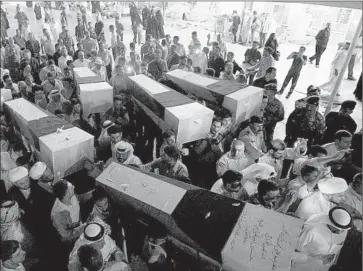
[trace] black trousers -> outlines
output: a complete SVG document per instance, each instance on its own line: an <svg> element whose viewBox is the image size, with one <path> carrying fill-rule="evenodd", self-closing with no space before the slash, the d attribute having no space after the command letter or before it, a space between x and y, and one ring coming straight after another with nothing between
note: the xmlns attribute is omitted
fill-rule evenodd
<svg viewBox="0 0 363 271"><path fill-rule="evenodd" d="M319 65L320 63L321 57L324 52L326 49L326 47L322 47L318 45L316 45L315 50L315 55L309 58L312 61L316 59L316 65Z"/></svg>
<svg viewBox="0 0 363 271"><path fill-rule="evenodd" d="M284 90L290 82L292 78L292 82L291 87L289 93L290 94L291 94L295 88L297 84L300 74L288 73L283 83L281 90L283 92Z"/></svg>
<svg viewBox="0 0 363 271"><path fill-rule="evenodd" d="M353 76L353 70L355 65L356 55L352 55L350 61L348 65L348 78L352 78Z"/></svg>

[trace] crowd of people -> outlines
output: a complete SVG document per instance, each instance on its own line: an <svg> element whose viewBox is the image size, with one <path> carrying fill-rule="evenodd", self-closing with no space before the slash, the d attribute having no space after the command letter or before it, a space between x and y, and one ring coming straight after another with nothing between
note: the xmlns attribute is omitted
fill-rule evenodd
<svg viewBox="0 0 363 271"><path fill-rule="evenodd" d="M100 173L113 162L134 167L194 185L228 197L253 204L301 219L305 221L293 259L294 270L312 270L310 264L316 264L325 270L354 265L361 269L362 191L362 130L358 131L356 121L351 117L357 102L348 99L342 103L339 112L330 112L325 118L319 111L321 87L310 85L304 98L296 101L294 110L287 118L285 138L275 138L274 133L277 124L286 118L284 106L278 98L292 79L288 99L296 87L300 73L308 60L303 46L288 56L293 62L279 91L276 76L276 64L279 59L278 43L274 32L265 42L266 36L253 34L252 47L245 52L245 62L238 64L234 59L234 52L230 51L220 35L212 42L209 34L207 44L203 46L194 30L187 48L179 41L179 37L164 33L161 11L146 6L140 13L134 4L129 4L134 40L126 47L123 36L124 29L119 16L109 28L111 39L106 39L104 23L97 7L93 10L96 15L96 22L87 21L85 7L79 6L75 36L70 35L65 4L62 10L62 30L57 33L49 5L42 9L37 3L33 10L44 35L38 39L30 29L28 15L18 5L15 17L18 23L16 35L8 38L7 32L9 25L6 12L1 11L1 92L10 90L12 99L22 98L93 135L95 139L95 161L91 167ZM135 223L136 215L116 206L102 187L93 187L90 200L80 196L75 179L90 180L89 171L61 178L42 161L34 148L28 143L2 105L1 124L1 270L96 270L194 270L186 262L173 254L168 242L166 230L153 220L144 236ZM175 132L171 130L162 131L134 101L128 83L128 76L143 74L182 93L187 94L167 78L166 73L176 69L238 82L243 86L251 85L265 89L260 112L236 126L232 125L232 114L228 110L191 95L187 95L202 105L212 108L215 113L209 133L202 139L182 145L178 143ZM87 67L113 87L114 95L112 108L103 114L84 115L78 93L73 71L74 67ZM317 55L310 58L318 67L323 48L323 43L317 43ZM240 23L235 11L231 31L235 37ZM346 239L351 241L347 251ZM320 31L317 40L325 35Z"/></svg>

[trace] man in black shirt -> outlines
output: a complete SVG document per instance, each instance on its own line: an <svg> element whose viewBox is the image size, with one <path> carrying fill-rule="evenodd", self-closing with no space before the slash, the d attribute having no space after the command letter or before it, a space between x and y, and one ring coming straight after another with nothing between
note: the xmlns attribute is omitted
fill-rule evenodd
<svg viewBox="0 0 363 271"><path fill-rule="evenodd" d="M307 60L307 56L303 55L306 49L304 46L300 46L299 52L294 52L289 55L287 59L293 59L293 61L292 65L289 70L287 76L286 76L281 89L278 93L279 95L283 95L284 90L289 83L292 78L292 82L290 90L285 98L289 98L297 84L297 82L299 78L302 67L306 64Z"/></svg>
<svg viewBox="0 0 363 271"><path fill-rule="evenodd" d="M259 43L256 41L254 41L252 45L252 48L246 50L245 55L245 59L244 63L247 63L251 65L251 66L255 66L261 60L262 56L260 52L258 51ZM256 73L251 73L249 76L249 84L251 85L255 76Z"/></svg>
<svg viewBox="0 0 363 271"><path fill-rule="evenodd" d="M241 72L242 70L242 68L235 62L234 57L234 53L232 52L228 52L227 55L227 59L224 64L227 64L229 62L233 63L234 67L233 68L233 73L234 75L238 72L236 71Z"/></svg>
<svg viewBox="0 0 363 271"><path fill-rule="evenodd" d="M357 128L357 125L353 118L350 116L353 112L356 106L356 102L351 100L346 100L341 105L340 112L330 112L326 115L325 120L327 129L325 130L323 138L321 144L329 143L334 142L334 136L337 131L342 130L346 130L353 134L354 134Z"/></svg>
<svg viewBox="0 0 363 271"><path fill-rule="evenodd" d="M266 73L264 77L261 77L255 80L252 85L256 87L264 88L267 84L271 84L272 83L277 85L276 74L277 69L273 67L269 67L266 71Z"/></svg>

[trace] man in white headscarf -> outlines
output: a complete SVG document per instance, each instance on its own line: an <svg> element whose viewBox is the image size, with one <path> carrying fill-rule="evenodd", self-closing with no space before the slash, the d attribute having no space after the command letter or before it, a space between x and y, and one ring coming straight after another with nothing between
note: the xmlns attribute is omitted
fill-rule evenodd
<svg viewBox="0 0 363 271"><path fill-rule="evenodd" d="M82 270L80 265L78 253L79 248L84 245L90 245L95 248L99 249L102 254L104 262L109 261L111 257L114 257L116 261L124 261L125 257L124 253L117 246L114 240L112 240L105 230L104 226L99 223L92 222L87 224L84 231L76 242L73 249L70 254L68 268L68 270L73 271L77 271Z"/></svg>
<svg viewBox="0 0 363 271"><path fill-rule="evenodd" d="M112 157L106 162L105 167L105 168L109 166L112 162L114 162L126 165L142 165L141 161L138 157L134 155L134 149L131 144L125 141L120 141L122 142L118 142L115 146L116 152L116 158Z"/></svg>
<svg viewBox="0 0 363 271"><path fill-rule="evenodd" d="M298 242L297 255L300 257L294 257L292 264L291 270L312 270L327 271L334 264L347 236L347 233L352 224L352 219L349 213L344 208L338 207L334 207L327 212L329 213L323 213L312 215L305 223Z"/></svg>
<svg viewBox="0 0 363 271"><path fill-rule="evenodd" d="M62 103L66 100L58 89L54 89L56 90L52 90L48 96L49 102L46 109L51 113L54 114L56 110L62 110Z"/></svg>
<svg viewBox="0 0 363 271"><path fill-rule="evenodd" d="M331 208L335 207L343 201L344 197L344 193L348 188L346 181L341 178L334 177L330 178L326 178L319 180L318 185L319 191L315 192L311 195L303 199L296 211L296 215L300 218L306 220L311 216L315 214L323 213L327 214Z"/></svg>
<svg viewBox="0 0 363 271"><path fill-rule="evenodd" d="M34 164L31 168L29 172L29 176L32 180L37 181L38 185L42 187L47 191L51 193L53 193L52 188L52 184L58 181L54 176L50 168L43 162L39 161Z"/></svg>
<svg viewBox="0 0 363 271"><path fill-rule="evenodd" d="M245 176L243 178L244 182L243 187L247 192L249 197L250 197L258 193L257 189L258 185L261 180L266 180L274 182L277 176L275 169L271 166L267 164L261 163L251 165L240 172Z"/></svg>

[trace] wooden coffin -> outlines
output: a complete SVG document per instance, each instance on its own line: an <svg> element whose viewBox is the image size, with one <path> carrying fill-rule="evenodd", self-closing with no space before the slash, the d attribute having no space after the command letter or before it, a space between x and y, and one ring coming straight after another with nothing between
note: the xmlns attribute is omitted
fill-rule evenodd
<svg viewBox="0 0 363 271"><path fill-rule="evenodd" d="M101 77L93 72L87 67L77 67L73 69L74 71L74 78L78 85L83 84L88 84L101 82L105 81Z"/></svg>
<svg viewBox="0 0 363 271"><path fill-rule="evenodd" d="M80 129L75 127L66 121L57 117L22 98L13 100L4 103L6 112L11 116L15 126L34 149L38 152L41 159L56 173L60 172L62 177L65 171L85 156L93 160L94 158L93 144L94 140L93 136ZM56 133L59 128L63 129L63 133Z"/></svg>
<svg viewBox="0 0 363 271"><path fill-rule="evenodd" d="M161 130L172 129L176 134L177 140L182 144L204 138L206 134L210 131L210 127L213 119L214 112L189 98L151 79L144 75L137 75L135 76L129 77L128 85L131 93L136 102L155 123L159 126Z"/></svg>
<svg viewBox="0 0 363 271"><path fill-rule="evenodd" d="M11 90L9 89L3 89L2 87L1 92L2 101L5 102L13 99L12 96Z"/></svg>
<svg viewBox="0 0 363 271"><path fill-rule="evenodd" d="M102 172L97 178L97 182L103 186L109 193L116 204L134 209L138 212L157 220L167 228L168 234L203 254L221 263L221 252L242 210L243 203L238 203L237 201L185 183L161 176L153 173L145 172L135 168L115 163L113 163ZM236 202L238 206L233 206Z"/></svg>
<svg viewBox="0 0 363 271"><path fill-rule="evenodd" d="M209 77L177 69L178 70L171 71L166 74L167 79L170 80L179 87L188 93L212 103L223 107L231 111L233 124L236 124L246 120L251 116L259 112L262 104L263 89L250 86L245 87L238 82Z"/></svg>
<svg viewBox="0 0 363 271"><path fill-rule="evenodd" d="M97 82L99 83L81 84L79 86L79 97L82 105L83 113L87 115L94 113L104 113L108 110L113 107L113 87L108 84L109 83L103 82Z"/></svg>
<svg viewBox="0 0 363 271"><path fill-rule="evenodd" d="M92 161L94 160L94 137L82 130L76 127L73 127L58 133L57 132L46 135L39 138L41 160L47 164L52 170L56 174L60 173L60 176L64 176L64 173L75 164L85 157L86 157Z"/></svg>
<svg viewBox="0 0 363 271"><path fill-rule="evenodd" d="M300 219L291 217L265 208L247 203L244 207L242 213L237 222L222 252L222 256L223 270L232 271L238 271L243 270L250 271L265 270L290 271L291 265L292 255L296 248L298 240L304 221Z"/></svg>
<svg viewBox="0 0 363 271"><path fill-rule="evenodd" d="M17 99L5 102L4 105L5 110L11 117L14 122L14 125L27 140L34 147L39 150L39 138L40 136L56 132L57 129L63 127L63 129L67 129L73 126L67 122L53 115L49 111L44 110L32 103L23 98L19 98L21 99Z"/></svg>

